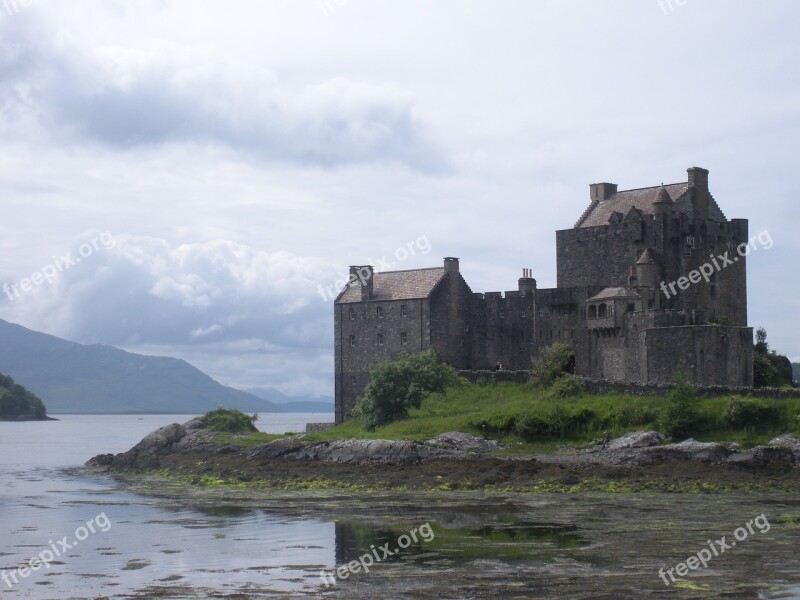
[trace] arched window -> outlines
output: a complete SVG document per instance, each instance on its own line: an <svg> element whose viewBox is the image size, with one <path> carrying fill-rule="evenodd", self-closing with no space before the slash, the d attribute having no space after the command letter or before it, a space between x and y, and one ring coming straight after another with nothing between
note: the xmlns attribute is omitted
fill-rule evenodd
<svg viewBox="0 0 800 600"><path fill-rule="evenodd" d="M606 304L600 304L598 310L598 318L605 318L607 315L607 309Z"/></svg>
<svg viewBox="0 0 800 600"><path fill-rule="evenodd" d="M590 305L589 308L588 315L589 319L593 319L597 318L597 307L594 305Z"/></svg>

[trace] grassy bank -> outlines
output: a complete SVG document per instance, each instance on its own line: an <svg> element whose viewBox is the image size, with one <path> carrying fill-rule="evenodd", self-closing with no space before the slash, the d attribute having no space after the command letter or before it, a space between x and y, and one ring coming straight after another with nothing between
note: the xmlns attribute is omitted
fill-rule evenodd
<svg viewBox="0 0 800 600"><path fill-rule="evenodd" d="M519 450L545 450L564 444L579 446L590 443L603 436L604 430L614 437L638 429L653 429L665 431L664 413L671 400L664 397L639 397L616 394L594 395L579 392L576 396L561 398L553 388L539 388L529 384L467 384L452 388L441 394L432 394L424 400L421 407L410 412L408 418L371 431L366 430L352 420L330 430L308 434L305 439L313 441L353 438L364 439L428 439L446 431L463 431L518 445ZM800 417L800 399L757 399L732 397L696 398L688 433L697 439L711 441L735 441L746 447L766 442L776 435L797 431Z"/></svg>

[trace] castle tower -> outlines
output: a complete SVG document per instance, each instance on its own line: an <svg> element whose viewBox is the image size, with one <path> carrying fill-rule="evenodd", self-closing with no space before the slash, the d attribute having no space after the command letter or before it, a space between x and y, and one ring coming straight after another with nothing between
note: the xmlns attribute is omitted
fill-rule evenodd
<svg viewBox="0 0 800 600"><path fill-rule="evenodd" d="M661 268L656 259L654 251L648 247L644 251L638 260L635 266L635 270L637 283L640 293L646 300L646 308L661 308L660 296L657 292L657 290L661 276Z"/></svg>

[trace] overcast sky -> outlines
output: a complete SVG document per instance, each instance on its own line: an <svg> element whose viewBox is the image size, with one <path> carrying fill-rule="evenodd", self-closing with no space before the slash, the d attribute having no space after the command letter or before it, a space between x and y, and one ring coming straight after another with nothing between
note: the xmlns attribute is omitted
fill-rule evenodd
<svg viewBox="0 0 800 600"><path fill-rule="evenodd" d="M223 383L239 387L273 386L288 394L333 396L332 287L350 265L384 261L400 268L439 266L443 256L460 256L462 271L473 291L512 290L524 267L532 268L540 288L555 286L555 230L572 227L588 203L588 184L608 180L625 189L684 181L689 166L709 168L712 192L728 218L749 218L751 234L768 229L775 245L748 258L749 324L767 328L772 349L800 358L798 257L800 249L800 67L800 4L795 1L680 0L554 1L310 0L216 2L155 0L62 2L35 0L0 0L0 283L15 284L39 271L50 276L19 297L0 295L0 318L75 341L115 345L131 351L184 358Z"/></svg>

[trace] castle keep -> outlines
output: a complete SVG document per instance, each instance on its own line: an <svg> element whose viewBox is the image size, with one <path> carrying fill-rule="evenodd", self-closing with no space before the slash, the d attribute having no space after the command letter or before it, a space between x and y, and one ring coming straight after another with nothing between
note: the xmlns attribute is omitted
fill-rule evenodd
<svg viewBox="0 0 800 600"><path fill-rule="evenodd" d="M559 340L574 351L576 373L588 377L640 383L669 383L679 369L696 385L752 386L752 328L747 326L746 258L736 250L748 241L748 222L744 219L727 219L708 190L708 170L690 167L687 182L619 192L615 183L591 184L589 204L573 228L557 231L557 288L539 290L530 270L524 270L516 291L473 293L460 273L458 258L445 257L443 267L375 273L370 265L351 267L350 282L334 303L336 423L343 422L369 380L369 369L400 354L435 349L438 358L460 370L491 369L499 362L507 369L526 370L541 349Z"/></svg>

